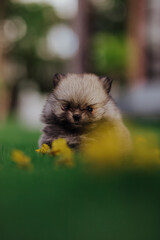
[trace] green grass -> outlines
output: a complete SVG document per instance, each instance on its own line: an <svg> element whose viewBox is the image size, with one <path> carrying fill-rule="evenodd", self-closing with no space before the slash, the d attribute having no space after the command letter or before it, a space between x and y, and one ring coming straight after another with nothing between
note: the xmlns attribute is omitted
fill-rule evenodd
<svg viewBox="0 0 160 240"><path fill-rule="evenodd" d="M0 240L7 240L16 239L25 240L42 240L46 239L63 240L137 240L160 240L159 222L160 216L160 170L116 171L108 171L102 175L96 175L89 173L81 166L79 157L76 158L77 165L73 169L67 168L54 168L54 160L52 157L39 155L34 151L37 147L37 140L40 134L39 132L29 131L12 122L0 128ZM20 169L12 162L10 157L11 151L16 148L21 150L31 157L34 165L34 171L30 172ZM160 128L159 123L151 123L141 122L133 125L131 130L139 134L143 134L147 131L155 132L158 136L160 142Z"/></svg>

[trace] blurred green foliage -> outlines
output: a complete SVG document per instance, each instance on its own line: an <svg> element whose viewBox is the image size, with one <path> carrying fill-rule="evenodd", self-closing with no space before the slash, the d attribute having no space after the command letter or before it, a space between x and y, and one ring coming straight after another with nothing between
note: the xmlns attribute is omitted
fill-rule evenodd
<svg viewBox="0 0 160 240"><path fill-rule="evenodd" d="M103 5L99 8L94 8L91 14L91 29L92 35L90 51L91 54L90 59L90 69L96 73L100 75L108 75L121 81L124 82L126 78L127 60L127 41L126 37L127 27L126 29L127 21L127 9L128 5L126 0L113 0L115 1L106 0Z"/></svg>
<svg viewBox="0 0 160 240"><path fill-rule="evenodd" d="M4 11L5 20L12 20L16 18L22 19L26 25L26 33L22 38L12 42L6 52L6 58L8 62L14 63L18 67L16 72L21 72L21 74L13 74L8 82L8 85L11 90L11 110L15 110L17 99L17 95L19 88L21 82L26 83L35 82L39 88L41 92L49 92L52 87L52 77L55 72L66 72L67 70L69 60L62 59L55 56L48 58L38 53L39 50L43 52L42 45L45 47L45 41L48 31L55 25L59 23L65 23L70 25L75 20L67 20L59 18L53 7L46 4L32 3L23 4L19 2L14 2L10 0L6 0ZM127 46L126 33L127 11L127 0L105 0L102 6L98 5L90 8L89 17L86 23L89 27L90 42L87 51L89 63L87 63L88 69L84 69L85 72L93 72L100 75L108 75L114 79L118 79L120 83L125 82L127 65Z"/></svg>
<svg viewBox="0 0 160 240"><path fill-rule="evenodd" d="M52 26L62 21L57 17L57 16L53 8L46 4L35 4L31 3L29 4L13 3L9 1L6 7L6 19L12 19L16 17L19 17L23 19L26 25L27 29L26 35L21 39L15 42L8 52L7 55L8 60L14 60L18 64L26 68L25 74L19 78L13 80L16 82L14 83L18 85L20 80L25 79L29 79L33 81L37 82L42 92L43 91L49 91L51 87L52 82L51 80L53 73L58 71L62 71L64 66L64 62L59 59L55 58L49 59L44 59L40 57L37 53L37 47L41 39L46 37L47 33Z"/></svg>
<svg viewBox="0 0 160 240"><path fill-rule="evenodd" d="M12 60L27 70L22 75L18 76L12 81L13 89L18 87L20 81L25 79L37 82L41 91L47 92L51 89L52 83L51 79L54 72L65 72L67 62L63 59L54 57L51 59L44 59L37 54L37 48L40 48L39 42L46 37L47 33L52 26L62 22L67 22L67 20L61 19L57 16L56 11L50 6L46 4L31 3L25 4L8 1L6 2L5 13L5 19L12 19L16 17L23 19L27 27L26 35L21 39L13 43L11 48L8 49L7 56L8 60ZM90 13L89 25L90 31L90 45L88 50L89 60L88 64L89 68L84 70L85 71L94 72L100 75L104 75L108 74L112 77L123 81L126 77L127 58L126 39L127 4L127 0L113 0L115 1L105 0L102 7L92 7Z"/></svg>
<svg viewBox="0 0 160 240"><path fill-rule="evenodd" d="M32 132L25 129L16 123L11 122L0 128L0 228L0 240L42 240L46 239L65 240L124 240L160 240L159 224L160 212L159 208L160 196L159 186L160 184L160 169L149 169L126 170L126 171L110 169L103 174L95 174L80 165L81 158L76 157L76 166L73 168L56 168L54 164L54 158L47 155L39 155L34 151L37 147L37 140L40 134L39 132ZM20 149L30 156L34 165L34 170L30 172L20 169L11 161L11 151L15 148ZM138 123L131 127L140 134L148 130L158 134L160 130L158 122L148 123L144 122Z"/></svg>
<svg viewBox="0 0 160 240"><path fill-rule="evenodd" d="M111 74L112 77L121 79L122 81L126 77L127 59L127 48L126 39L123 37L116 37L113 35L109 35L105 33L98 33L100 34L96 34L95 38L93 40L93 48L92 55L93 67L99 75L104 74L102 75Z"/></svg>

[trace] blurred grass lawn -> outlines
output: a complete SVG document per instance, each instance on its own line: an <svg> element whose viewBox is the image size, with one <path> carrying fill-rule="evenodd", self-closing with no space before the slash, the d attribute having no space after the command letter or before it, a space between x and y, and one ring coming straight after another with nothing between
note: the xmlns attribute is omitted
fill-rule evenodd
<svg viewBox="0 0 160 240"><path fill-rule="evenodd" d="M62 168L56 169L53 164L54 160L48 156L39 155L34 151L37 147L37 140L40 134L39 132L33 132L26 130L11 121L7 125L0 128L0 240L18 239L29 240L53 239L58 240L129 240L160 240L160 234L159 222L160 218L160 169L153 170L121 171L109 171L105 174L97 176L88 172L78 163L80 159L76 158L77 164L74 168ZM16 148L23 151L32 158L34 168L33 172L28 172L17 168L10 158L11 150ZM160 126L158 122L153 124L142 122L137 122L130 128L142 136L145 131L154 131L158 135L160 143Z"/></svg>

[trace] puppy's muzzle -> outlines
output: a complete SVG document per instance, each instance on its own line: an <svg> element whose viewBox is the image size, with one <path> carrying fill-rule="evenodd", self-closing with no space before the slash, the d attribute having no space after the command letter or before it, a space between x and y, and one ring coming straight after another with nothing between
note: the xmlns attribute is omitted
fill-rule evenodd
<svg viewBox="0 0 160 240"><path fill-rule="evenodd" d="M81 115L79 114L75 114L74 113L73 118L75 122L79 122L81 118Z"/></svg>

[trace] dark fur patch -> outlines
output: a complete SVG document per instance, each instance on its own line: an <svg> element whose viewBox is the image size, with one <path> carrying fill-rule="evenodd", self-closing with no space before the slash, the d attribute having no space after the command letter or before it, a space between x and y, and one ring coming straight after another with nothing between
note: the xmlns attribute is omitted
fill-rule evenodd
<svg viewBox="0 0 160 240"><path fill-rule="evenodd" d="M47 145L51 146L53 140L60 138L62 138L66 139L68 146L73 147L71 148L78 146L80 143L80 133L79 133L72 129L70 129L64 125L50 124L52 125L46 125L43 130L43 134L39 142L40 146L44 143L49 144Z"/></svg>
<svg viewBox="0 0 160 240"><path fill-rule="evenodd" d="M107 76L101 76L100 79L102 82L105 89L107 93L109 93L111 89L113 80Z"/></svg>
<svg viewBox="0 0 160 240"><path fill-rule="evenodd" d="M58 84L61 79L65 77L65 74L61 74L58 73L54 74L53 79L53 88L55 88Z"/></svg>

